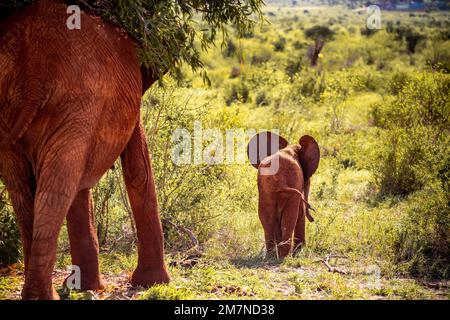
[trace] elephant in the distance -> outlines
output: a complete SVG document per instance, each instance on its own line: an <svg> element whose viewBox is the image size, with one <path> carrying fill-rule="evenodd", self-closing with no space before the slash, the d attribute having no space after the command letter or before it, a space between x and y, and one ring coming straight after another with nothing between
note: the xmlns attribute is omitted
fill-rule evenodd
<svg viewBox="0 0 450 320"><path fill-rule="evenodd" d="M279 258L285 258L291 251L293 241L295 250L305 244L305 217L312 222L314 220L310 214L311 207L308 202L310 186L310 179L319 166L320 152L318 144L313 137L306 135L301 137L298 144L289 145L285 139L272 132L261 132L253 137L250 141L247 148L248 156L251 163L258 171L258 181L259 201L258 205L259 217L263 227L265 235L266 249L269 256L275 256Z"/></svg>
<svg viewBox="0 0 450 320"><path fill-rule="evenodd" d="M56 257L58 234L66 217L73 264L81 268L81 289L97 290L103 287L98 264L99 246L94 224L91 189L120 155L123 165L123 173L137 229L138 245L138 265L132 276L131 284L146 286L170 281L164 262L163 235L149 153L143 129L140 124L140 101L144 90L156 80L150 73L142 75L135 43L128 35L113 25L82 11L82 29L69 30L66 25L67 7L63 1L41 0L21 11L12 14L0 22L0 174L10 195L20 228L24 254L25 282L22 295L26 299L58 299L52 284L52 273Z"/></svg>

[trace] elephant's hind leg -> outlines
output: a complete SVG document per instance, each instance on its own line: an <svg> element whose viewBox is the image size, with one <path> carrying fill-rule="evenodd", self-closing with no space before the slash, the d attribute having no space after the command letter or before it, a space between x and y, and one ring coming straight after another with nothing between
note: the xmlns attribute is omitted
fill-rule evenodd
<svg viewBox="0 0 450 320"><path fill-rule="evenodd" d="M133 285L138 285L146 287L159 283L165 283L169 281L169 277L164 264L164 242L162 229L157 202L157 199L149 152L144 132L139 123L135 129L131 138L121 156L124 178L136 225L138 241L138 264L137 268L134 272L131 280Z"/></svg>
<svg viewBox="0 0 450 320"><path fill-rule="evenodd" d="M298 216L298 210L300 202L300 195L295 192L280 192L279 196L279 200L278 207L280 213L281 219L281 240L278 244L278 249L280 258L284 258L289 254L291 250L294 230L297 220Z"/></svg>
<svg viewBox="0 0 450 320"><path fill-rule="evenodd" d="M48 143L49 148L44 150L38 164L37 185L34 206L34 213L33 234L29 266L25 279L25 283L22 295L24 299L39 299L47 300L60 298L52 286L52 273L55 262L58 236L63 222L77 193L84 170L86 156L88 148L88 142L77 137L74 129L74 136L68 135L64 141L56 139ZM65 142L72 141L71 145Z"/></svg>
<svg viewBox="0 0 450 320"><path fill-rule="evenodd" d="M281 241L280 222L280 217L277 208L277 203L275 198L273 194L269 193L260 194L259 201L259 217L264 230L267 258L278 258L279 256L277 244Z"/></svg>
<svg viewBox="0 0 450 320"><path fill-rule="evenodd" d="M79 192L71 206L67 216L67 224L70 243L70 249L72 260L72 264L79 267L81 272L81 290L99 290L105 288L99 272L99 263L98 261L99 247L95 224L91 191L88 188Z"/></svg>
<svg viewBox="0 0 450 320"><path fill-rule="evenodd" d="M294 232L294 250L297 251L303 246L306 244L305 235L306 220L305 218L306 208L306 204L302 201L301 200L299 207L299 213Z"/></svg>

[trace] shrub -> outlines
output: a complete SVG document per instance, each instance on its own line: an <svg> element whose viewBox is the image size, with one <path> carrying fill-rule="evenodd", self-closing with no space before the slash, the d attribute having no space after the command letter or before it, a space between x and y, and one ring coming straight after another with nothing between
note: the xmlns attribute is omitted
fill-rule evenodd
<svg viewBox="0 0 450 320"><path fill-rule="evenodd" d="M375 164L374 172L380 189L380 196L398 196L407 198L407 203L397 230L395 246L395 263L402 265L407 272L421 276L449 278L449 240L450 236L449 201L448 203L449 187L450 139L448 133L450 126L450 107L448 93L450 89L450 76L446 73L429 71L414 75L404 84L396 98L390 103L376 108L375 124L384 129L380 138L380 149Z"/></svg>
<svg viewBox="0 0 450 320"><path fill-rule="evenodd" d="M300 56L295 58L292 58L288 60L285 68L286 74L292 79L294 76L296 74L302 70L304 64Z"/></svg>
<svg viewBox="0 0 450 320"><path fill-rule="evenodd" d="M285 49L286 43L286 39L283 37L279 37L278 40L273 43L274 49L274 51L278 52L286 50Z"/></svg>
<svg viewBox="0 0 450 320"><path fill-rule="evenodd" d="M429 181L437 178L437 174L444 167L449 144L448 131L450 127L450 110L448 93L450 89L450 75L439 72L425 72L415 75L401 90L396 99L385 106L377 106L373 112L376 125L389 130L386 134L384 147L380 147L380 153L375 165L375 171L382 195L397 195L404 196L420 189Z"/></svg>
<svg viewBox="0 0 450 320"><path fill-rule="evenodd" d="M408 82L408 74L407 74L403 72L395 72L392 76L389 82L389 88L392 94L397 95L399 94Z"/></svg>
<svg viewBox="0 0 450 320"><path fill-rule="evenodd" d="M413 27L407 26L400 26L394 27L391 22L387 28L387 32L395 34L396 40L405 40L407 52L411 54L415 53L417 45L422 41L426 39L425 35L416 31Z"/></svg>
<svg viewBox="0 0 450 320"><path fill-rule="evenodd" d="M108 171L99 182L92 191L94 204L95 219L97 230L98 239L102 250L115 250L122 252L129 253L132 249L137 240L135 227L133 221L131 208L128 199L126 190L122 176L121 163L117 162L114 168Z"/></svg>
<svg viewBox="0 0 450 320"><path fill-rule="evenodd" d="M301 49L302 49L307 46L304 42L300 41L296 40L298 41L294 41L293 46L294 48L298 50Z"/></svg>
<svg viewBox="0 0 450 320"><path fill-rule="evenodd" d="M361 35L367 36L368 37L373 35L379 30L375 29L370 29L366 27L362 27L360 30Z"/></svg>
<svg viewBox="0 0 450 320"><path fill-rule="evenodd" d="M272 56L270 51L266 50L262 50L257 53L254 53L251 58L251 63L252 65L256 65L263 64L271 60Z"/></svg>
<svg viewBox="0 0 450 320"><path fill-rule="evenodd" d="M241 73L241 71L240 67L233 66L231 70L229 78L230 77L232 79L239 77Z"/></svg>
<svg viewBox="0 0 450 320"><path fill-rule="evenodd" d="M310 70L305 70L295 75L293 81L293 86L292 88L294 96L298 96L306 98L310 98L315 101L319 101L323 92L324 92L326 87L324 75L314 72Z"/></svg>
<svg viewBox="0 0 450 320"><path fill-rule="evenodd" d="M257 94L255 102L257 106L266 106L270 104L270 100L267 96L267 95L265 91L262 91Z"/></svg>
<svg viewBox="0 0 450 320"><path fill-rule="evenodd" d="M241 81L238 84L234 83L226 90L225 95L225 101L228 106L235 102L240 102L245 103L249 101L250 99L250 91L245 82Z"/></svg>
<svg viewBox="0 0 450 320"><path fill-rule="evenodd" d="M228 58L234 56L237 50L237 48L233 41L230 39L229 39L226 44L225 48L222 53L224 57Z"/></svg>
<svg viewBox="0 0 450 320"><path fill-rule="evenodd" d="M177 129L186 129L191 135L191 161L196 159L194 148L199 147L194 139L194 132L196 123L201 123L204 129L217 127L222 130L240 126L235 122L239 115L233 108L224 108L216 116L207 102L210 98L200 99L201 95L192 98L193 91L176 89L170 81L165 87L155 86L150 89L144 100L143 115L143 122L147 135L151 152L158 199L168 248L174 250L184 250L190 241L186 232L176 228L174 224L191 230L201 244L210 238L213 232L217 231L217 217L225 212L224 206L218 207L217 203L226 203L223 197L231 192L229 188L238 184L233 175L228 174L229 166L219 163L210 165L204 161L181 164L177 164L172 161L172 156L178 141L173 141L173 132ZM201 147L204 154L205 147L210 145L211 141L203 141ZM189 99L199 99L193 102ZM229 115L226 110L231 110Z"/></svg>
<svg viewBox="0 0 450 320"><path fill-rule="evenodd" d="M399 223L395 241L396 263L404 265L403 269L412 275L433 278L441 278L448 279L450 275L450 221L448 199L448 192L444 191L439 183L435 183L428 186L412 195L408 201L408 205L405 213Z"/></svg>
<svg viewBox="0 0 450 320"><path fill-rule="evenodd" d="M415 131L400 129L389 131L388 136L381 140L385 141L385 146L382 152L379 156L379 166L375 172L380 189L380 194L384 196L388 195L401 196L405 196L424 187L430 177L432 170L427 166L433 162L433 148L429 145L430 141L424 141L423 135L428 134L423 130L418 129Z"/></svg>
<svg viewBox="0 0 450 320"><path fill-rule="evenodd" d="M438 39L434 38L429 41L425 50L424 48L424 56L427 65L435 69L439 69L444 71L450 74L450 41L442 41Z"/></svg>
<svg viewBox="0 0 450 320"><path fill-rule="evenodd" d="M0 181L0 265L6 265L14 263L18 261L20 257L20 235L19 231L15 222L15 218L13 213L11 205L7 199L7 195L6 191Z"/></svg>

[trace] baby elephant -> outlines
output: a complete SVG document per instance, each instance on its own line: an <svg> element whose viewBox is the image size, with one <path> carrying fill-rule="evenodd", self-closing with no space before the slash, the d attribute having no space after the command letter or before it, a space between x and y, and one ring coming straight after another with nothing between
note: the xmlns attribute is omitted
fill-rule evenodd
<svg viewBox="0 0 450 320"><path fill-rule="evenodd" d="M295 250L305 243L305 215L310 222L314 221L308 210L313 210L308 203L308 199L310 184L310 178L319 166L320 152L318 144L313 137L306 135L301 137L298 144L291 145L283 138L271 132L261 132L253 137L248 144L247 151L250 162L258 171L259 209L259 217L264 229L266 245L268 255L284 258L290 253L293 240Z"/></svg>

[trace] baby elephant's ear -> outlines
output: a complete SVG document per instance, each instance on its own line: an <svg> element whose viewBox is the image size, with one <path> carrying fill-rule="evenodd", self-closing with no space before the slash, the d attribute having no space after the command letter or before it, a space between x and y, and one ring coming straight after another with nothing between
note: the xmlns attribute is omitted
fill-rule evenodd
<svg viewBox="0 0 450 320"><path fill-rule="evenodd" d="M256 134L249 142L247 148L247 153L249 160L253 166L257 169L262 160L267 157L274 154L279 150L285 148L289 143L282 137L274 133L267 131Z"/></svg>
<svg viewBox="0 0 450 320"><path fill-rule="evenodd" d="M314 138L308 135L305 135L300 138L299 143L302 148L301 148L299 157L303 172L304 176L304 180L307 181L314 173L318 167L319 162L320 158L320 152L318 144Z"/></svg>

